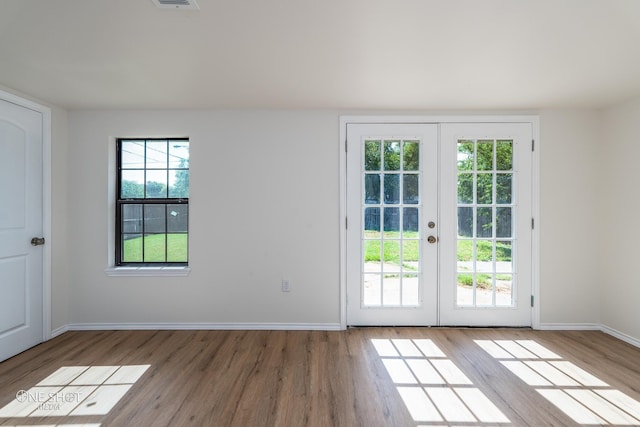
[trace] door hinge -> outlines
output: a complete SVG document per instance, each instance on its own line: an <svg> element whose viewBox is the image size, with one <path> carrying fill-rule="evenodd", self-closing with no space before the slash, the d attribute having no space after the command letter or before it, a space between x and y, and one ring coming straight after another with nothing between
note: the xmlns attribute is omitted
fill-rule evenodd
<svg viewBox="0 0 640 427"><path fill-rule="evenodd" d="M532 139L531 151L533 152L535 149L535 141L536 140Z"/></svg>
<svg viewBox="0 0 640 427"><path fill-rule="evenodd" d="M348 140L345 140L345 153L348 153Z"/></svg>
<svg viewBox="0 0 640 427"><path fill-rule="evenodd" d="M534 307L534 295L531 295L531 307Z"/></svg>
<svg viewBox="0 0 640 427"><path fill-rule="evenodd" d="M345 217L345 229L348 229L348 219L349 218Z"/></svg>
<svg viewBox="0 0 640 427"><path fill-rule="evenodd" d="M534 218L531 218L531 228L532 230L535 229L535 222Z"/></svg>

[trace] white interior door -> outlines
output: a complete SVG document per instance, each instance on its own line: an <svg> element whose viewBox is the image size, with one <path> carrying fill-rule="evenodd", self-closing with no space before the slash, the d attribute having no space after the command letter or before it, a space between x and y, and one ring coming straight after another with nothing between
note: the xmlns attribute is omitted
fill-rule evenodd
<svg viewBox="0 0 640 427"><path fill-rule="evenodd" d="M438 126L431 124L347 124L347 273L347 324L352 325L435 325L437 320L437 289L438 267L437 235L438 221Z"/></svg>
<svg viewBox="0 0 640 427"><path fill-rule="evenodd" d="M42 173L43 123L42 114L0 99L0 321L0 361L12 356L43 341L43 247L31 245L32 237L41 238L43 231L43 188Z"/></svg>
<svg viewBox="0 0 640 427"><path fill-rule="evenodd" d="M440 325L531 326L532 264L532 123L475 123L471 124L441 124L442 175L441 201L440 281Z"/></svg>

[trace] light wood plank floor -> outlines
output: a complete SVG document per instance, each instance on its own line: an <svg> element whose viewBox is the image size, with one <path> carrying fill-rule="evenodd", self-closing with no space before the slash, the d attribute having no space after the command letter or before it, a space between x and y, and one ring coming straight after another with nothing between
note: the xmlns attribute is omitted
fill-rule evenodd
<svg viewBox="0 0 640 427"><path fill-rule="evenodd" d="M271 331L109 331L69 332L0 363L0 425L89 424L107 426L436 426L562 426L581 425L565 410L543 395L561 395L573 402L583 399L579 412L589 406L603 425L633 424L634 404L640 402L640 349L597 331L536 331L522 329L357 328L339 332ZM16 401L16 393L26 389L37 405L41 403L32 388L63 367L79 367L75 375L87 367L150 365L121 398L111 402L106 392L86 401L70 402L82 410L76 415L58 415L53 404L31 413L22 411L29 402ZM550 378L546 385L531 385L508 366L540 371L539 377ZM571 371L568 384L548 373L551 366ZM609 402L623 393L627 400L614 408L597 409L602 401ZM483 398L474 403L464 399L470 394ZM97 368L94 381L104 382Z"/></svg>

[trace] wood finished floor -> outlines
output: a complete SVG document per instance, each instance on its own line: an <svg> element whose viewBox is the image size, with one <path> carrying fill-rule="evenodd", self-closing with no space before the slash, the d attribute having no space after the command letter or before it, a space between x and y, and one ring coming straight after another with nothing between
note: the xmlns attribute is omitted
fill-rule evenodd
<svg viewBox="0 0 640 427"><path fill-rule="evenodd" d="M111 331L69 332L0 363L0 409L14 401L18 391L29 389L63 366L150 365L148 369L106 415L0 418L0 425L25 425L92 424L106 426L325 426L481 426L498 425L494 422L418 422L413 419L372 340L407 339L432 341L468 378L508 419L511 426L569 426L577 424L531 386L527 385L477 344L473 340L533 340L630 397L640 402L640 349L600 332L590 331L534 331L521 329L356 328L341 332L303 331Z"/></svg>

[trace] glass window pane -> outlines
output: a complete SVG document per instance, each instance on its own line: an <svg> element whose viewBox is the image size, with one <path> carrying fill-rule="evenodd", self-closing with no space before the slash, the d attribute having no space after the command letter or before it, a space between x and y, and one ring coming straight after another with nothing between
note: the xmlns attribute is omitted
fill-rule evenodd
<svg viewBox="0 0 640 427"><path fill-rule="evenodd" d="M142 233L142 205L138 204L125 204L121 205L122 213L121 217L122 219L121 230L122 228L122 233L128 233L138 234Z"/></svg>
<svg viewBox="0 0 640 427"><path fill-rule="evenodd" d="M147 170L146 195L147 198L167 198L167 170Z"/></svg>
<svg viewBox="0 0 640 427"><path fill-rule="evenodd" d="M458 236L465 237L473 237L473 207L458 207Z"/></svg>
<svg viewBox="0 0 640 427"><path fill-rule="evenodd" d="M416 174L403 174L403 202L406 204L419 204L419 176Z"/></svg>
<svg viewBox="0 0 640 427"><path fill-rule="evenodd" d="M496 210L496 237L503 238L507 237L512 237L512 207L498 207Z"/></svg>
<svg viewBox="0 0 640 427"><path fill-rule="evenodd" d="M418 238L419 226L419 213L418 208L403 208L403 237L408 238Z"/></svg>
<svg viewBox="0 0 640 427"><path fill-rule="evenodd" d="M166 234L152 234L150 235L145 235L144 240L144 262L166 262Z"/></svg>
<svg viewBox="0 0 640 427"><path fill-rule="evenodd" d="M400 251L400 240L383 240L383 255L384 259L383 272L396 272L400 271L401 262Z"/></svg>
<svg viewBox="0 0 640 427"><path fill-rule="evenodd" d="M493 170L493 149L494 145L492 140L479 140L477 143L477 170L483 170L488 171Z"/></svg>
<svg viewBox="0 0 640 427"><path fill-rule="evenodd" d="M469 270L473 267L471 263L473 259L474 251L474 241L467 239L458 239L457 244L457 249L458 271L465 271Z"/></svg>
<svg viewBox="0 0 640 427"><path fill-rule="evenodd" d="M419 295L419 282L418 275L414 274L406 274L402 276L402 306L420 306Z"/></svg>
<svg viewBox="0 0 640 427"><path fill-rule="evenodd" d="M477 174L477 204L492 204L493 194L493 174L487 173L482 174Z"/></svg>
<svg viewBox="0 0 640 427"><path fill-rule="evenodd" d="M493 218L493 213L491 207L481 207L477 209L477 237L492 237L493 233L493 224L492 226Z"/></svg>
<svg viewBox="0 0 640 427"><path fill-rule="evenodd" d="M405 141L403 145L403 169L406 171L419 171L419 148L420 146L418 141Z"/></svg>
<svg viewBox="0 0 640 427"><path fill-rule="evenodd" d="M381 141L366 140L365 143L365 170L370 171L376 171L381 170Z"/></svg>
<svg viewBox="0 0 640 427"><path fill-rule="evenodd" d="M123 170L121 173L121 193L120 197L124 199L135 198L144 198L144 170Z"/></svg>
<svg viewBox="0 0 640 427"><path fill-rule="evenodd" d="M144 219L145 233L164 233L166 230L165 213L166 205L144 205Z"/></svg>
<svg viewBox="0 0 640 427"><path fill-rule="evenodd" d="M146 169L167 169L168 165L167 160L168 160L167 141L147 141L146 146Z"/></svg>
<svg viewBox="0 0 640 427"><path fill-rule="evenodd" d="M460 140L458 143L458 147L457 162L459 171L472 171L474 168L474 145L473 141L464 140Z"/></svg>
<svg viewBox="0 0 640 427"><path fill-rule="evenodd" d="M380 208L365 208L364 229L366 231L375 231L379 233L381 229L380 226L381 223L380 218Z"/></svg>
<svg viewBox="0 0 640 427"><path fill-rule="evenodd" d="M381 240L366 240L363 242L364 246L364 260L365 264L371 264L365 266L365 271L381 271L380 261L381 259Z"/></svg>
<svg viewBox="0 0 640 427"><path fill-rule="evenodd" d="M493 242L490 240L475 240L475 256L476 262L493 262Z"/></svg>
<svg viewBox="0 0 640 427"><path fill-rule="evenodd" d="M509 140L501 140L496 142L496 170L513 170L513 141Z"/></svg>
<svg viewBox="0 0 640 427"><path fill-rule="evenodd" d="M166 206L167 230L169 233L173 233L180 232L184 233L188 231L188 205L176 204L170 204Z"/></svg>
<svg viewBox="0 0 640 427"><path fill-rule="evenodd" d="M169 192L169 198L189 198L189 170L187 169L185 170L169 170L170 183Z"/></svg>
<svg viewBox="0 0 640 427"><path fill-rule="evenodd" d="M400 174L386 174L384 177L384 204L398 204L400 201Z"/></svg>
<svg viewBox="0 0 640 427"><path fill-rule="evenodd" d="M382 276L379 274L363 274L363 306L380 306L382 303Z"/></svg>
<svg viewBox="0 0 640 427"><path fill-rule="evenodd" d="M391 171L395 171L400 170L400 141L384 141L384 170Z"/></svg>
<svg viewBox="0 0 640 427"><path fill-rule="evenodd" d="M125 234L122 241L122 262L143 262L142 253L142 248L143 240L141 235Z"/></svg>
<svg viewBox="0 0 640 427"><path fill-rule="evenodd" d="M493 275L481 273L476 275L476 306L493 306Z"/></svg>
<svg viewBox="0 0 640 427"><path fill-rule="evenodd" d="M144 141L129 141L121 141L121 165L123 169L143 169L145 165L144 159L145 145Z"/></svg>
<svg viewBox="0 0 640 427"><path fill-rule="evenodd" d="M383 306L401 306L400 283L400 274L386 274L383 278Z"/></svg>
<svg viewBox="0 0 640 427"><path fill-rule="evenodd" d="M419 271L419 240L402 240L402 265L404 270L413 271Z"/></svg>
<svg viewBox="0 0 640 427"><path fill-rule="evenodd" d="M512 241L496 241L496 271L501 272L514 272L512 261Z"/></svg>
<svg viewBox="0 0 640 427"><path fill-rule="evenodd" d="M512 203L512 174L496 174L496 196L498 204L508 204Z"/></svg>
<svg viewBox="0 0 640 427"><path fill-rule="evenodd" d="M399 208L384 208L384 232L394 232L399 233L400 227Z"/></svg>
<svg viewBox="0 0 640 427"><path fill-rule="evenodd" d="M469 273L463 273L457 275L456 299L456 304L459 306L469 306L473 305L474 298L473 285L473 274Z"/></svg>
<svg viewBox="0 0 640 427"><path fill-rule="evenodd" d="M458 196L458 203L465 204L469 204L473 203L473 174L469 173L458 173L458 184L457 188Z"/></svg>
<svg viewBox="0 0 640 427"><path fill-rule="evenodd" d="M166 238L167 238L167 262L187 262L188 258L188 235L185 233L176 233L174 234L168 234Z"/></svg>
<svg viewBox="0 0 640 427"><path fill-rule="evenodd" d="M496 274L496 306L513 306L513 276L509 274Z"/></svg>
<svg viewBox="0 0 640 427"><path fill-rule="evenodd" d="M185 140L173 140L169 142L169 168L189 168L189 141Z"/></svg>
<svg viewBox="0 0 640 427"><path fill-rule="evenodd" d="M380 194L381 190L380 181L380 174L365 174L365 204L380 204Z"/></svg>

